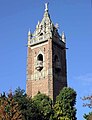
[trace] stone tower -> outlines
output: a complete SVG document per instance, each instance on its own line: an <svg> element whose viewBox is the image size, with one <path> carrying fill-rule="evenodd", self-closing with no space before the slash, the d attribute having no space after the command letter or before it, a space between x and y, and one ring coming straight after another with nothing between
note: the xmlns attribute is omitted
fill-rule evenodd
<svg viewBox="0 0 92 120"><path fill-rule="evenodd" d="M66 47L64 31L61 36L59 35L57 25L54 25L50 18L50 16L48 10L48 5L46 2L45 6L45 10L42 21L40 23L38 20L38 23L34 32L35 33L31 33L29 29L28 36L28 40L27 59L27 79L26 88L26 92L28 96L35 96L38 92L39 91L47 95L54 100L59 93L60 91L63 87L67 86L67 82L66 63Z"/></svg>

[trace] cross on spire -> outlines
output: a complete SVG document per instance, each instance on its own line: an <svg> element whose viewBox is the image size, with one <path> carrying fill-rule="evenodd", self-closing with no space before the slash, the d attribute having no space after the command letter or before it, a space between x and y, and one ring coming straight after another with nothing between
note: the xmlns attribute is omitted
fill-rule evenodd
<svg viewBox="0 0 92 120"><path fill-rule="evenodd" d="M45 11L48 11L48 3L45 3Z"/></svg>

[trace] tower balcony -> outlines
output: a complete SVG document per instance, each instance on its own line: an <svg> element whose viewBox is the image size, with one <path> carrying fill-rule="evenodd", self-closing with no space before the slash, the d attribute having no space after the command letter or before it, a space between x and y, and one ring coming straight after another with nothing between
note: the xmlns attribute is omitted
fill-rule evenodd
<svg viewBox="0 0 92 120"><path fill-rule="evenodd" d="M43 61L37 61L36 65L36 69L39 71L41 71L43 67Z"/></svg>

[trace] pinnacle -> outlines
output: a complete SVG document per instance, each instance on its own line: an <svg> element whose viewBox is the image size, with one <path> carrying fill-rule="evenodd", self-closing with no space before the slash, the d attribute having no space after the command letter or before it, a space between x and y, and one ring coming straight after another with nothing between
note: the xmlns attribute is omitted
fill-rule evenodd
<svg viewBox="0 0 92 120"><path fill-rule="evenodd" d="M45 3L45 11L48 11L48 3Z"/></svg>

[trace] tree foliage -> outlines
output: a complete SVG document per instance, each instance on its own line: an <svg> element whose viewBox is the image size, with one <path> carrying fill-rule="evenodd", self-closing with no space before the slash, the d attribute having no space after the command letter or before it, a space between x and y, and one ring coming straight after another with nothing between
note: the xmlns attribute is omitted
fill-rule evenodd
<svg viewBox="0 0 92 120"><path fill-rule="evenodd" d="M53 112L52 105L52 101L49 97L44 94L41 94L39 91L38 94L35 96L34 96L33 100L36 105L41 112L41 116L44 117L41 119L46 120L51 120L52 118Z"/></svg>
<svg viewBox="0 0 92 120"><path fill-rule="evenodd" d="M49 97L44 94L41 94L40 92L33 98L28 97L25 92L25 91L19 88L17 88L14 93L13 95L11 91L6 97L5 93L1 94L0 101L0 120L76 120L75 114L76 116L76 110L74 106L76 102L76 93L73 89L69 88L64 88L57 97L56 102L53 106L52 100Z"/></svg>
<svg viewBox="0 0 92 120"><path fill-rule="evenodd" d="M85 96L82 98L83 101L87 101L89 103L83 103L83 107L87 107L92 108L92 96Z"/></svg>
<svg viewBox="0 0 92 120"><path fill-rule="evenodd" d="M57 118L59 120L76 120L76 110L75 106L76 100L76 93L72 88L68 88L67 87L63 88L63 90L61 90L60 94L57 96L55 105L54 106L54 111L55 113L54 118Z"/></svg>
<svg viewBox="0 0 92 120"><path fill-rule="evenodd" d="M13 97L12 93L9 93L7 97L6 96L5 94L1 95L0 100L0 120L22 120L22 116L19 105L18 104L13 98Z"/></svg>
<svg viewBox="0 0 92 120"><path fill-rule="evenodd" d="M90 96L85 96L81 99L84 101L86 101L86 103L83 103L83 107L87 107L91 109L92 109L92 95ZM92 120L92 112L87 113L89 114L84 114L84 116L83 117L87 120Z"/></svg>
<svg viewBox="0 0 92 120"><path fill-rule="evenodd" d="M92 120L92 112L89 112L89 114L84 114L84 116L83 117L87 120Z"/></svg>
<svg viewBox="0 0 92 120"><path fill-rule="evenodd" d="M15 91L14 96L15 101L17 101L18 102L22 112L22 119L25 120L40 120L41 118L40 112L36 105L33 103L32 99L27 96L24 90L22 90L19 88L18 87Z"/></svg>

